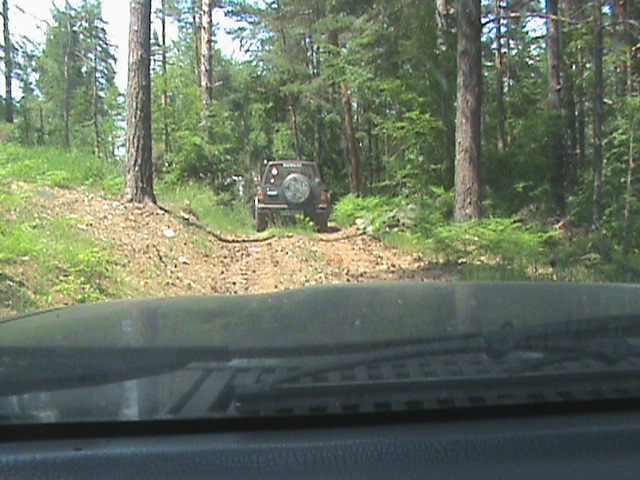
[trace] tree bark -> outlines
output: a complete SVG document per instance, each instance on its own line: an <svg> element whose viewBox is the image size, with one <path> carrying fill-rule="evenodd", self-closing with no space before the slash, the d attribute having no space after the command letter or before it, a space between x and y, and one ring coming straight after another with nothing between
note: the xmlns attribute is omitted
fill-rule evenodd
<svg viewBox="0 0 640 480"><path fill-rule="evenodd" d="M345 134L350 161L351 171L351 186L352 192L358 196L361 196L360 158L354 125L351 96L347 80L343 74L340 83L340 89L345 121ZM333 31L329 35L330 42L339 52L339 38L337 32Z"/></svg>
<svg viewBox="0 0 640 480"><path fill-rule="evenodd" d="M448 48L447 36L451 30L449 24L450 5L449 4L450 0L436 0L436 8L437 40L437 47L440 52L446 52Z"/></svg>
<svg viewBox="0 0 640 480"><path fill-rule="evenodd" d="M7 123L14 123L14 108L12 92L13 66L13 56L10 32L9 11L8 0L3 0L3 17L4 39L4 52L5 74L5 118Z"/></svg>
<svg viewBox="0 0 640 480"><path fill-rule="evenodd" d="M351 166L351 176L352 190L355 195L361 196L361 189L360 160L354 125L350 91L346 79L342 79L340 83L342 102L344 110L345 120L345 134L347 138L347 142Z"/></svg>
<svg viewBox="0 0 640 480"><path fill-rule="evenodd" d="M71 111L72 107L71 102L71 74L70 70L71 66L72 48L71 6L68 0L65 5L67 27L67 43L65 51L64 64L64 87L65 91L64 96L63 117L64 125L64 146L67 150L71 148Z"/></svg>
<svg viewBox="0 0 640 480"><path fill-rule="evenodd" d="M455 201L454 217L456 221L466 221L480 217L481 212L481 185L480 176L481 154L481 125L482 79L481 46L480 0L459 0L458 19L458 67L456 117Z"/></svg>
<svg viewBox="0 0 640 480"><path fill-rule="evenodd" d="M577 105L582 103L582 98L579 97L577 85L578 73L580 69L580 62L579 58L567 56L564 60L563 66L564 70L564 110L566 114L565 124L568 137L566 142L567 150L565 153L565 180L568 192L573 193L578 185L578 158L579 142ZM575 0L561 0L560 7L563 13L564 17L574 21L576 14L576 7ZM567 28L567 33L564 38L563 45L570 45L574 40L573 32Z"/></svg>
<svg viewBox="0 0 640 480"><path fill-rule="evenodd" d="M201 16L201 0L192 0L191 4L192 6L192 17L194 41L195 53L195 59L197 79L199 85L201 77L201 64L200 60L202 51L200 30L202 21Z"/></svg>
<svg viewBox="0 0 640 480"><path fill-rule="evenodd" d="M294 143L294 150L297 159L303 159L302 144L298 122L297 108L298 98L292 91L287 96L290 118L290 127L293 135ZM280 23L278 30L281 36L285 55L288 55L288 39L283 26ZM293 72L290 69L286 72L291 76L293 76Z"/></svg>
<svg viewBox="0 0 640 480"><path fill-rule="evenodd" d="M566 128L568 135L568 151L565 159L566 163L566 183L568 192L573 192L577 186L578 180L578 137L576 107L575 76L573 68L573 61L567 67L567 71L565 77L566 92L565 93Z"/></svg>
<svg viewBox="0 0 640 480"><path fill-rule="evenodd" d="M455 153L455 113L451 107L455 100L455 72L451 71L449 67L450 63L448 57L454 50L451 40L453 28L451 24L451 6L452 0L436 0L437 50L442 89L441 104L443 127L443 135L442 139L444 148L442 170L442 186L446 189L450 189L453 185Z"/></svg>
<svg viewBox="0 0 640 480"><path fill-rule="evenodd" d="M93 74L92 97L92 121L94 129L94 152L97 157L102 156L102 151L100 133L99 104L97 69L98 69L98 62L97 51L94 57Z"/></svg>
<svg viewBox="0 0 640 480"><path fill-rule="evenodd" d="M290 116L291 128L293 133L294 139L294 148L297 159L301 160L303 156L301 138L299 128L297 110L297 102L292 93L289 97L289 102Z"/></svg>
<svg viewBox="0 0 640 480"><path fill-rule="evenodd" d="M585 165L586 161L586 116L584 103L581 101L577 109L576 121L577 131L577 162L576 173L580 170L581 166Z"/></svg>
<svg viewBox="0 0 640 480"><path fill-rule="evenodd" d="M170 143L170 138L168 112L168 88L167 55L167 33L166 29L167 7L167 0L162 0L161 11L161 54L162 84L161 103L162 107L163 137L164 156L166 157L170 152L171 148Z"/></svg>
<svg viewBox="0 0 640 480"><path fill-rule="evenodd" d="M496 88L497 130L497 148L499 152L504 152L507 146L506 123L506 119L504 95L504 72L505 68L503 46L502 23L502 11L501 0L496 0L495 4L496 24L496 51L495 55L496 69Z"/></svg>
<svg viewBox="0 0 640 480"><path fill-rule="evenodd" d="M201 0L200 45L200 93L202 106L201 117L201 122L208 134L208 118L212 101L213 93L213 64L213 8L214 0Z"/></svg>
<svg viewBox="0 0 640 480"><path fill-rule="evenodd" d="M559 215L564 215L566 210L565 187L565 160L564 156L562 94L561 69L561 56L560 41L561 31L558 16L558 0L546 0L547 26L547 37L546 35L548 66L548 102L552 120L549 140L550 158L552 159L550 180L552 193L556 210Z"/></svg>
<svg viewBox="0 0 640 480"><path fill-rule="evenodd" d="M629 146L629 154L627 170L626 189L625 200L624 217L625 249L628 253L630 249L633 237L632 236L632 204L634 193L634 186L633 181L635 169L635 139L636 115L634 111L631 120L631 126Z"/></svg>
<svg viewBox="0 0 640 480"><path fill-rule="evenodd" d="M586 164L586 122L585 103L587 102L586 95L583 85L583 82L576 82L575 85L577 104L576 120L577 136L577 161L576 174L578 174L580 168ZM581 51L576 68L576 78L582 78L584 75L584 68L585 62L584 55Z"/></svg>
<svg viewBox="0 0 640 480"><path fill-rule="evenodd" d="M129 69L127 95L127 172L125 196L125 200L140 203L156 203L153 185L151 116L150 48L151 44L151 0L130 0L129 61Z"/></svg>
<svg viewBox="0 0 640 480"><path fill-rule="evenodd" d="M617 32L617 43L624 45L625 52L625 58L621 60L620 69L622 73L622 78L616 83L620 85L620 96L625 96L631 94L632 82L632 77L631 73L632 69L632 52L634 47L632 39L629 32L628 0L617 0L614 2L615 8L616 21L618 25Z"/></svg>
<svg viewBox="0 0 640 480"><path fill-rule="evenodd" d="M603 165L604 161L603 146L604 97L603 76L603 31L602 8L602 0L596 0L594 4L594 44L593 63L594 67L593 128L594 143L593 150L593 174L593 206L592 225L595 230L600 230L603 213Z"/></svg>

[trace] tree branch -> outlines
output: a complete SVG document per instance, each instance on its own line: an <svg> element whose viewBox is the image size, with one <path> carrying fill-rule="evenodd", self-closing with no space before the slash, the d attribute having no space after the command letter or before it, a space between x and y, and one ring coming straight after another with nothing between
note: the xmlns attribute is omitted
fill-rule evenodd
<svg viewBox="0 0 640 480"><path fill-rule="evenodd" d="M499 20L509 19L528 18L537 18L548 19L563 22L570 24L579 24L582 22L575 20L569 18L556 15L551 15L543 13L533 12L526 12L524 13L516 13L502 14L499 16L493 16L482 22L481 23L482 27L484 27Z"/></svg>

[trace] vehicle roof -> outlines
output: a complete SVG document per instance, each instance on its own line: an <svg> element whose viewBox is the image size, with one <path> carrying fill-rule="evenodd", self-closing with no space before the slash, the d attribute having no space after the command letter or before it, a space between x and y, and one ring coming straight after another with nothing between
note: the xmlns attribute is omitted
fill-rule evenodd
<svg viewBox="0 0 640 480"><path fill-rule="evenodd" d="M310 160L304 160L288 159L285 159L281 160L274 160L268 161L267 165L280 164L288 163L307 164L315 165L315 162Z"/></svg>

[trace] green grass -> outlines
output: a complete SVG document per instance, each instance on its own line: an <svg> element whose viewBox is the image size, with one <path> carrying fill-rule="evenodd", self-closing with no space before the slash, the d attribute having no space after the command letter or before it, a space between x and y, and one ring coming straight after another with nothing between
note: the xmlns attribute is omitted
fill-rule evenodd
<svg viewBox="0 0 640 480"><path fill-rule="evenodd" d="M10 143L0 143L0 179L23 182L40 186L70 187L87 186L113 193L117 190L121 191L124 184L121 165L116 162L109 162L97 159L91 155L42 147L26 147Z"/></svg>
<svg viewBox="0 0 640 480"><path fill-rule="evenodd" d="M279 236L302 235L302 236L311 237L316 236L316 228L314 224L310 219L306 218L301 214L294 217L276 217L273 221L269 223L267 230L268 234Z"/></svg>
<svg viewBox="0 0 640 480"><path fill-rule="evenodd" d="M58 218L52 215L45 201L35 194L42 187L74 188L82 187L114 194L121 192L124 184L121 169L117 164L104 161L89 155L49 148L29 148L10 143L0 143L0 279L0 307L18 312L64 303L77 303L107 299L118 294L119 279L113 267L113 254L110 245L91 238L76 227L83 219L75 218Z"/></svg>
<svg viewBox="0 0 640 480"><path fill-rule="evenodd" d="M75 218L47 218L43 212L32 209L26 209L19 212L15 218L3 220L0 235L0 275L13 279L14 288L0 293L0 302L16 311L23 311L35 308L43 308L59 303L80 303L107 299L117 293L113 286L119 284L113 269L113 255L109 246L103 243L99 245L76 228L80 220Z"/></svg>
<svg viewBox="0 0 640 480"><path fill-rule="evenodd" d="M182 211L192 217L194 213L198 221L207 225L218 232L236 232L249 233L253 231L253 221L251 217L249 207L234 199L216 194L212 189L198 183L182 184L157 182L156 194L160 204L174 210Z"/></svg>

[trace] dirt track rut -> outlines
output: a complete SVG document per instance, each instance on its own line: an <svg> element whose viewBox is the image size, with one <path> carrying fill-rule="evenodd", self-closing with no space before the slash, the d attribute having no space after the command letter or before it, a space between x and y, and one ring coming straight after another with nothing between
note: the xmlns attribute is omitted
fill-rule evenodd
<svg viewBox="0 0 640 480"><path fill-rule="evenodd" d="M190 221L189 215L178 210L164 209L149 205L124 204L98 195L75 190L45 189L40 194L51 216L76 217L78 234L87 235L107 242L116 254L114 261L126 283L135 286L135 295L149 297L192 294L239 293L265 293L316 284L396 280L449 281L447 274L433 268L418 255L402 252L354 229L340 230L334 227L330 233L309 236L297 235L280 236L258 241L250 241L253 237L245 235L230 236L231 242L226 242Z"/></svg>

